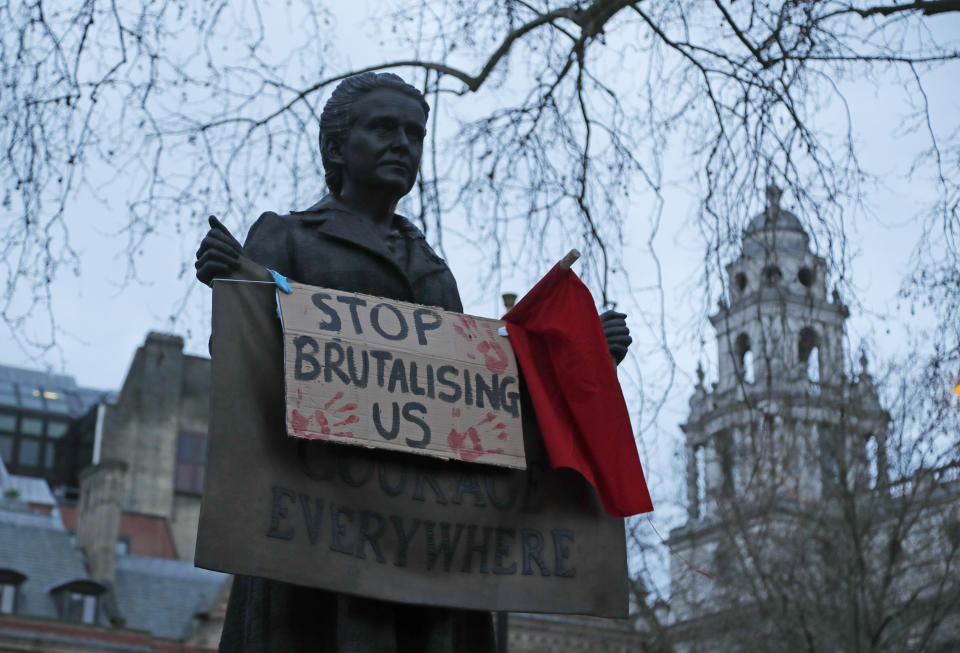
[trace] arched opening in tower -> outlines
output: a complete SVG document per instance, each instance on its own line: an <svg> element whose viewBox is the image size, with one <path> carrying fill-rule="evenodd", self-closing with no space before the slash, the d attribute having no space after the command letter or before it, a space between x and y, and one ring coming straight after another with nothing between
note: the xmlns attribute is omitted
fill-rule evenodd
<svg viewBox="0 0 960 653"><path fill-rule="evenodd" d="M816 331L810 327L804 327L800 333L798 343L798 360L805 368L806 379L810 383L812 387L819 387L821 379L820 368L820 340Z"/></svg>
<svg viewBox="0 0 960 653"><path fill-rule="evenodd" d="M806 288L810 288L813 284L816 278L816 275L814 270L808 267L803 267L799 269L797 276L798 281Z"/></svg>
<svg viewBox="0 0 960 653"><path fill-rule="evenodd" d="M706 516L707 486L707 479L706 450L702 443L697 445L694 449L695 489L695 495L696 507L695 514L698 519L702 518Z"/></svg>
<svg viewBox="0 0 960 653"><path fill-rule="evenodd" d="M742 294L746 289L748 284L747 276L742 272L738 272L735 276L734 280L736 289Z"/></svg>
<svg viewBox="0 0 960 653"><path fill-rule="evenodd" d="M754 355L752 351L750 339L747 334L743 333L738 335L735 343L736 359L742 380L746 383L754 383L755 379L754 370Z"/></svg>
<svg viewBox="0 0 960 653"><path fill-rule="evenodd" d="M762 278L766 286L775 286L779 284L783 278L783 274L780 268L775 265L768 265L762 269Z"/></svg>

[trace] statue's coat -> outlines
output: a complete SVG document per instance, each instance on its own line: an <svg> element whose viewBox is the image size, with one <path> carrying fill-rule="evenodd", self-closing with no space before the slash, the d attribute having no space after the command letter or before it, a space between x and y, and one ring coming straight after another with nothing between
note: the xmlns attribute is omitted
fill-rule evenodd
<svg viewBox="0 0 960 653"><path fill-rule="evenodd" d="M446 310L462 312L462 306L455 280L445 262L435 254L420 231L405 218L395 215L395 223L408 246L405 265L394 260L386 246L361 219L335 198L329 195L308 210L284 216L269 212L262 215L250 230L243 250L251 259L298 282L339 290L373 295L396 300L441 307Z"/></svg>
<svg viewBox="0 0 960 653"><path fill-rule="evenodd" d="M220 648L223 653L378 652L426 651L431 653L488 652L493 649L491 614L484 612L396 604L360 598L258 578L239 576L233 582ZM250 230L243 250L249 258L298 282L339 290L369 294L396 300L442 307L446 310L463 312L455 280L445 262L434 253L420 231L406 219L396 215L393 225L400 231L406 251L395 257L362 219L329 194L309 210L282 216L269 212L262 215Z"/></svg>

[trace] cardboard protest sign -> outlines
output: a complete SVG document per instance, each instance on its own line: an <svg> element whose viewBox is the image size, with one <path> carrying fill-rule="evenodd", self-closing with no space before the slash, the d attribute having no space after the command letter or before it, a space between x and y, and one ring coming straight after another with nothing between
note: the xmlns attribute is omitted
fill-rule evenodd
<svg viewBox="0 0 960 653"><path fill-rule="evenodd" d="M618 617L627 616L627 570L623 520L606 515L592 487L575 471L549 469L531 410L524 413L524 430L528 469L521 470L334 444L285 436L281 329L275 313L274 287L264 284L217 281L214 285L211 412L206 479L195 559L197 566L384 600L470 609L562 613Z"/></svg>
<svg viewBox="0 0 960 653"><path fill-rule="evenodd" d="M502 322L378 297L291 283L292 293L278 293L283 328L287 428L290 436L509 467L525 469L517 364L507 337L497 334Z"/></svg>

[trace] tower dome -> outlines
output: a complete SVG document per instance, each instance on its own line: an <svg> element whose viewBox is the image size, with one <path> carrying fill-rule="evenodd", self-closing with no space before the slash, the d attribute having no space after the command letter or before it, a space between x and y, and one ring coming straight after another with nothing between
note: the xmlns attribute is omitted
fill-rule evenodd
<svg viewBox="0 0 960 653"><path fill-rule="evenodd" d="M767 207L747 224L743 237L743 254L751 254L761 250L777 249L807 251L809 238L798 217L793 213L780 206L781 189L772 183L766 187Z"/></svg>

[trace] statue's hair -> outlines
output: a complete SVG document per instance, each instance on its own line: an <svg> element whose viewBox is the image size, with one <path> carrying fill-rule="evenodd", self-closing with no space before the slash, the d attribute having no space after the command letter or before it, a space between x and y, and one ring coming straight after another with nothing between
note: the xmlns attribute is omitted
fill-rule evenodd
<svg viewBox="0 0 960 653"><path fill-rule="evenodd" d="M417 100L423 109L426 117L429 113L429 106L420 91L393 73L383 73L368 72L349 77L340 82L326 103L320 117L320 148L326 183L331 192L336 196L340 195L343 181L341 166L330 159L329 146L334 142L341 142L356 120L353 110L355 103L366 93L383 88L397 91Z"/></svg>

